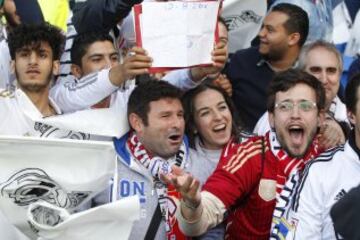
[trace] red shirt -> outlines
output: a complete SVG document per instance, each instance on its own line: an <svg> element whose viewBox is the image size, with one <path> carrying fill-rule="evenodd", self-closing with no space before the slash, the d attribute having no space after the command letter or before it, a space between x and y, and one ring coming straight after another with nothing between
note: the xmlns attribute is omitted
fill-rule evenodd
<svg viewBox="0 0 360 240"><path fill-rule="evenodd" d="M305 163L297 164L293 164L295 159L289 157L280 160L271 152L268 134L263 143L262 137L254 137L243 143L225 148L217 168L204 185L203 190L210 192L219 198L224 204L228 210L227 225L225 239L269 239L269 235L273 213L276 202L276 187L283 184L290 172L289 168L297 167L303 169Z"/></svg>

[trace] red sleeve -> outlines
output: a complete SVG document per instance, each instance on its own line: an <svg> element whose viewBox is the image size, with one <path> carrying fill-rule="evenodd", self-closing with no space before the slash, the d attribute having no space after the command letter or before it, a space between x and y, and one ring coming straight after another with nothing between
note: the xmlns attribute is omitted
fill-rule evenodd
<svg viewBox="0 0 360 240"><path fill-rule="evenodd" d="M223 202L227 209L236 204L253 189L258 182L261 175L262 137L254 137L243 143L236 145L225 158L223 153L217 167L213 174L208 179L202 189L215 195Z"/></svg>

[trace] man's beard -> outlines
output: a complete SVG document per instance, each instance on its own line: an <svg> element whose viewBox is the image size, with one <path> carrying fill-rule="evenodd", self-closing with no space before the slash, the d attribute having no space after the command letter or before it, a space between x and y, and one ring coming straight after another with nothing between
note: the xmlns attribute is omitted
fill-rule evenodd
<svg viewBox="0 0 360 240"><path fill-rule="evenodd" d="M286 152L290 157L297 158L303 158L309 150L311 145L313 142L315 138L318 131L318 128L315 128L310 134L308 138L306 140L306 147L305 147L303 152L299 154L294 154L286 144L284 138L285 137L280 134L276 133L278 140L281 146Z"/></svg>
<svg viewBox="0 0 360 240"><path fill-rule="evenodd" d="M52 73L49 73L49 74L46 79L48 79L47 80L41 83L22 83L18 80L18 84L21 89L26 91L29 92L36 93L41 92L48 87L49 87L52 77ZM19 79L17 71L15 71L16 78Z"/></svg>
<svg viewBox="0 0 360 240"><path fill-rule="evenodd" d="M272 49L270 50L269 50L267 54L261 54L264 59L268 61L278 61L282 59L283 59L283 58L285 54L285 50L281 49Z"/></svg>

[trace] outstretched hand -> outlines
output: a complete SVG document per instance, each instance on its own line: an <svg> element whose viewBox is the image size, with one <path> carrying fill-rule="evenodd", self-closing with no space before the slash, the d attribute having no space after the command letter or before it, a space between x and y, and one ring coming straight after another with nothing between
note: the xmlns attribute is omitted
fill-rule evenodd
<svg viewBox="0 0 360 240"><path fill-rule="evenodd" d="M186 204L187 205L192 207L195 208L200 205L201 199L200 190L199 192L200 182L190 174L186 172L180 168L176 166L172 166L172 172L166 175L161 175L161 179L168 184L172 184L181 195L183 199L183 200Z"/></svg>

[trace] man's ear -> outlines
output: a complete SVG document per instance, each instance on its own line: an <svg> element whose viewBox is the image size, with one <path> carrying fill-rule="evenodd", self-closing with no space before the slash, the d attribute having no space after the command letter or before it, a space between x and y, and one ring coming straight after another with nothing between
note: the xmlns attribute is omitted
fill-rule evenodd
<svg viewBox="0 0 360 240"><path fill-rule="evenodd" d="M53 63L52 72L54 76L59 75L60 69L60 61L58 60L54 60Z"/></svg>
<svg viewBox="0 0 360 240"><path fill-rule="evenodd" d="M353 114L352 111L348 109L347 111L347 115L348 119L352 125L355 125L356 124L356 120L354 112Z"/></svg>
<svg viewBox="0 0 360 240"><path fill-rule="evenodd" d="M131 128L135 130L136 133L142 132L143 130L144 125L142 119L135 113L130 113L128 119L129 123Z"/></svg>
<svg viewBox="0 0 360 240"><path fill-rule="evenodd" d="M76 64L71 64L71 71L72 75L76 77L78 79L80 79L81 78L83 74L80 66Z"/></svg>
<svg viewBox="0 0 360 240"><path fill-rule="evenodd" d="M300 33L296 32L291 34L288 36L288 44L289 46L293 46L299 44L300 38L300 36L301 38Z"/></svg>
<svg viewBox="0 0 360 240"><path fill-rule="evenodd" d="M268 112L268 116L269 122L271 129L274 129L275 127L275 125L274 120L275 122L274 117L274 113L272 112Z"/></svg>
<svg viewBox="0 0 360 240"><path fill-rule="evenodd" d="M325 110L320 110L318 114L318 127L321 127L325 122L326 118L326 114Z"/></svg>
<svg viewBox="0 0 360 240"><path fill-rule="evenodd" d="M11 60L10 65L10 70L12 74L15 74L15 61L13 60Z"/></svg>

